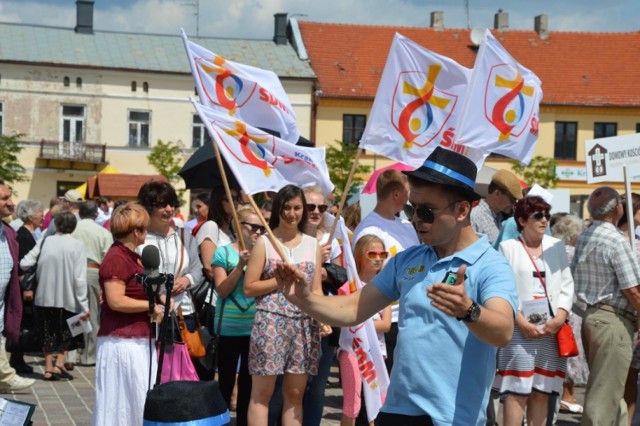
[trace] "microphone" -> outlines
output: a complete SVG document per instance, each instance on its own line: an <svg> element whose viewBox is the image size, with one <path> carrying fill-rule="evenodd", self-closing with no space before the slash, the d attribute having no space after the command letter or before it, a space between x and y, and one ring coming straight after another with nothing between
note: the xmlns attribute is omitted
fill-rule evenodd
<svg viewBox="0 0 640 426"><path fill-rule="evenodd" d="M142 251L141 258L142 264L144 268L144 275L150 278L155 278L159 276L160 256L159 251L157 247L153 245L146 245Z"/></svg>

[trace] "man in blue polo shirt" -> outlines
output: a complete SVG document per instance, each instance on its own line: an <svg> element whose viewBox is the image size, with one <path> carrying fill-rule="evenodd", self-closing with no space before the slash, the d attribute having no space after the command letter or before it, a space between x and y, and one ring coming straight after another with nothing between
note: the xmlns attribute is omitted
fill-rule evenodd
<svg viewBox="0 0 640 426"><path fill-rule="evenodd" d="M517 297L513 275L505 259L490 246L486 236L478 237L471 227L469 215L474 201L481 197L473 191L477 170L473 162L462 155L437 147L419 169L408 173L411 194L405 210L424 244L409 248L392 258L380 274L360 291L348 296L326 297L312 294L305 283L303 273L290 265L278 265L276 277L284 294L307 313L322 322L338 326L359 324L395 300L400 300L399 329L394 367L385 403L376 420L376 425L484 425L487 401L495 370L496 347L506 345L512 337L514 316L517 306Z"/></svg>

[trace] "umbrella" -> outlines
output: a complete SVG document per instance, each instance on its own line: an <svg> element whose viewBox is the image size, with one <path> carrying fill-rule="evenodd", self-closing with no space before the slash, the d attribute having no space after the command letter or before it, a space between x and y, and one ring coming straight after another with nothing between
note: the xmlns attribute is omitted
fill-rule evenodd
<svg viewBox="0 0 640 426"><path fill-rule="evenodd" d="M399 162L397 162L388 166L378 169L373 172L365 185L362 190L362 194L372 194L376 193L376 183L379 175L383 172L387 170L394 169L401 171L405 171L414 170L415 168Z"/></svg>
<svg viewBox="0 0 640 426"><path fill-rule="evenodd" d="M184 181L187 189L212 189L217 186L222 185L222 180L212 144L208 142L196 150L186 162L178 173ZM224 168L230 187L239 189L240 186L223 158L222 159Z"/></svg>

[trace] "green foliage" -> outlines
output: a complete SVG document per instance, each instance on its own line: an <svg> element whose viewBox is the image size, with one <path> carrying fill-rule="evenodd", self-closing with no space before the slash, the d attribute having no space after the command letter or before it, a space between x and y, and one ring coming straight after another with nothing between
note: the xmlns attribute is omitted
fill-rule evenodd
<svg viewBox="0 0 640 426"><path fill-rule="evenodd" d="M556 173L557 161L552 158L540 156L534 156L528 166L524 166L517 162L512 162L512 168L515 173L522 177L525 182L530 186L536 183L542 187L548 189L556 187L558 180Z"/></svg>
<svg viewBox="0 0 640 426"><path fill-rule="evenodd" d="M29 180L26 175L26 171L20 162L18 158L23 149L21 139L23 135L19 134L15 134L13 135L0 135L0 179L3 179L6 183L25 182Z"/></svg>
<svg viewBox="0 0 640 426"><path fill-rule="evenodd" d="M183 163L182 148L179 143L168 141L166 143L159 139L147 157L148 161L156 170L159 174L167 178L170 183L175 187L181 180L177 173L181 168ZM182 200L185 189L176 189L178 195Z"/></svg>
<svg viewBox="0 0 640 426"><path fill-rule="evenodd" d="M328 167L331 180L335 186L334 192L336 200L340 200L346 184L354 161L358 150L358 146L346 145L338 141L339 147L332 146L327 146L326 153L326 162ZM350 194L355 194L356 190L355 188L364 183L363 179L358 175L370 173L372 168L368 166L360 164L356 167L356 172L352 181L350 190Z"/></svg>

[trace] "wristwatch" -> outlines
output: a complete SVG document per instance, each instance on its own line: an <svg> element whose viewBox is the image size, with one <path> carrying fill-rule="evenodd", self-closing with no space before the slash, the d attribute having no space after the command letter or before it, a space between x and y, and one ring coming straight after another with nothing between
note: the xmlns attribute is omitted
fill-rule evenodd
<svg viewBox="0 0 640 426"><path fill-rule="evenodd" d="M473 323L477 321L479 318L481 312L480 305L479 305L474 301L472 301L472 303L464 317L456 317L459 321L461 320L469 323Z"/></svg>

